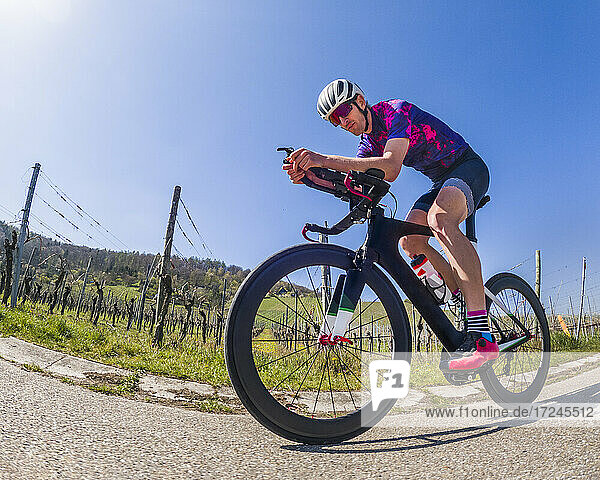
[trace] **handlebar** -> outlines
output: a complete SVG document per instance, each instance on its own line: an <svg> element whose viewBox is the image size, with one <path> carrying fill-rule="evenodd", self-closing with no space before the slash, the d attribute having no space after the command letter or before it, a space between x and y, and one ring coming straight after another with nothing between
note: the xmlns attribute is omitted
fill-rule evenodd
<svg viewBox="0 0 600 480"><path fill-rule="evenodd" d="M316 241L307 236L307 232L314 232L329 235L338 235L354 224L362 222L367 218L369 213L388 192L391 185L384 180L385 172L379 169L371 168L364 172L350 171L345 174L341 172L320 167L313 167L308 169L307 174L300 180L307 186L333 195L349 203L350 213L330 228L308 223L303 227L302 234L308 240L314 242ZM288 154L283 163L290 164L288 158L295 149L291 147L281 147L276 149Z"/></svg>

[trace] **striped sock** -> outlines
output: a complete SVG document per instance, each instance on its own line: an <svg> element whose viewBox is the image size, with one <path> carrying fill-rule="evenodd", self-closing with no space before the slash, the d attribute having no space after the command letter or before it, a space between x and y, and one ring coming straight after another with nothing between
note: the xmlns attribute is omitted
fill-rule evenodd
<svg viewBox="0 0 600 480"><path fill-rule="evenodd" d="M487 314L487 310L480 310L476 311L467 311L467 332L479 332L487 340L492 342L492 338L489 326Z"/></svg>

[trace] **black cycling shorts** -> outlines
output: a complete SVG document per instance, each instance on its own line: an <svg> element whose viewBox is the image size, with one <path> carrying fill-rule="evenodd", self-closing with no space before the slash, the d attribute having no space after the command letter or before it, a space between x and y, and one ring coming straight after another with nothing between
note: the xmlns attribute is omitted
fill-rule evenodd
<svg viewBox="0 0 600 480"><path fill-rule="evenodd" d="M438 180L434 181L430 190L417 199L411 210L417 209L428 212L435 200L442 187L451 186L459 188L464 194L466 199L468 211L467 216L471 215L487 191L489 186L489 171L486 165L479 155L469 146L461 155L457 161L445 175Z"/></svg>

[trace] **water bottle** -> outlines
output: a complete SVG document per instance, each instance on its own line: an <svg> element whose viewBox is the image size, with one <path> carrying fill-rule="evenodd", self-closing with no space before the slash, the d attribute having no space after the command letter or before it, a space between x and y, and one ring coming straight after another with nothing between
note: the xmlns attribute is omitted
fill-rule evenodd
<svg viewBox="0 0 600 480"><path fill-rule="evenodd" d="M445 283L443 279L436 270L424 254L419 255L414 257L410 263L415 273L423 282L428 289L433 295L436 300L440 305L448 302L452 298L452 293Z"/></svg>

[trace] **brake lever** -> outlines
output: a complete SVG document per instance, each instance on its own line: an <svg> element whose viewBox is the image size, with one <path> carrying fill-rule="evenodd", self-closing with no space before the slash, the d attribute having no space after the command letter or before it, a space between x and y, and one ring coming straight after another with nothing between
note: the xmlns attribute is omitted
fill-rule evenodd
<svg viewBox="0 0 600 480"><path fill-rule="evenodd" d="M279 147L278 146L277 151L281 151L285 152L288 156L290 155L294 152L294 148L292 147ZM284 159L284 163L290 163L285 161Z"/></svg>
<svg viewBox="0 0 600 480"><path fill-rule="evenodd" d="M309 169L316 179L312 180L306 175L300 180L303 184L311 188L339 196L343 193L337 190L334 180L329 178L328 170L321 167L311 167ZM278 147L277 151L285 152L288 157L294 152L294 147ZM283 161L284 164L291 164L287 157Z"/></svg>

